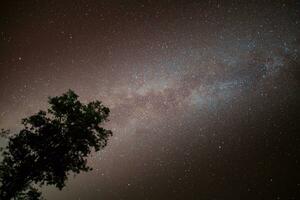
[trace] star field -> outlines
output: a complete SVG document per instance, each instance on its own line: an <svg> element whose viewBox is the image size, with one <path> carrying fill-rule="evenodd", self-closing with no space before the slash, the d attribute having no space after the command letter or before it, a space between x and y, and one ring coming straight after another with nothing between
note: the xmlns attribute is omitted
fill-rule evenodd
<svg viewBox="0 0 300 200"><path fill-rule="evenodd" d="M300 189L299 130L299 67L300 3L295 1L108 1L10 1L1 3L0 36L0 127L15 131L20 130L20 119L47 107L47 97L61 94L70 88L76 92L84 102L98 99L111 109L110 121L104 125L115 133L110 139L108 146L101 152L92 156L89 161L94 170L75 177L71 176L66 188L60 191L50 187L43 188L46 199L255 199L297 199L297 193Z"/></svg>

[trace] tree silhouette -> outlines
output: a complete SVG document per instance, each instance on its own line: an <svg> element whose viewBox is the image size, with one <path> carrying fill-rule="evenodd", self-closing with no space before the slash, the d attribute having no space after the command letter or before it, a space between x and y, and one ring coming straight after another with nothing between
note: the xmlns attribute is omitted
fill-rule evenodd
<svg viewBox="0 0 300 200"><path fill-rule="evenodd" d="M41 199L41 193L34 187L37 185L53 185L60 189L64 187L67 179L67 175L72 172L77 174L83 171L88 171L92 169L87 166L87 157L91 152L92 149L98 151L106 146L108 138L113 133L99 126L103 122L107 120L110 110L98 101L94 101L87 104L83 104L78 100L78 96L71 90L60 96L49 98L50 107L47 111L40 111L36 114L22 120L24 127L19 133L8 137L8 144L2 153L3 159L0 165L0 199L4 200L13 199ZM3 129L1 134L8 134Z"/></svg>

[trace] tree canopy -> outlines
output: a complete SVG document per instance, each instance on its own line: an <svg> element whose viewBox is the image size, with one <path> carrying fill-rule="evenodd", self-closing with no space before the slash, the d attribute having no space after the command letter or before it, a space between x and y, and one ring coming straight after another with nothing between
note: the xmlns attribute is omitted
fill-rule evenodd
<svg viewBox="0 0 300 200"><path fill-rule="evenodd" d="M42 110L35 114L22 120L24 128L16 134L9 135L8 145L3 150L3 159L0 165L0 199L5 200L16 198L19 199L42 199L41 194L34 186L53 185L60 189L65 186L68 174L73 173L77 174L83 171L88 171L92 169L87 164L87 158L93 149L97 152L107 145L108 138L112 135L112 131L104 129L100 126L109 116L110 110L99 101L95 101L85 104L81 103L78 99L78 95L71 90L57 97L49 97L49 108L46 112ZM2 134L7 133L7 131L2 130Z"/></svg>

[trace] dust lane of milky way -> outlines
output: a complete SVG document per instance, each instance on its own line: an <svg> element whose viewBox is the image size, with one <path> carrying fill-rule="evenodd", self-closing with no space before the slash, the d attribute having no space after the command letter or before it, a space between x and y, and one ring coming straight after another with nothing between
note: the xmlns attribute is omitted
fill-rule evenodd
<svg viewBox="0 0 300 200"><path fill-rule="evenodd" d="M0 48L0 127L17 131L20 127L20 119L46 107L47 97L61 94L71 87L83 101L100 100L111 109L110 121L105 126L113 130L114 134L105 150L88 160L95 170L70 179L66 189L59 191L53 188L44 188L45 198L52 199L197 199L295 199L300 186L300 180L296 172L299 167L298 145L299 141L299 38L300 32L299 1L253 1L249 2L217 1L92 1L12 1L1 3Z"/></svg>

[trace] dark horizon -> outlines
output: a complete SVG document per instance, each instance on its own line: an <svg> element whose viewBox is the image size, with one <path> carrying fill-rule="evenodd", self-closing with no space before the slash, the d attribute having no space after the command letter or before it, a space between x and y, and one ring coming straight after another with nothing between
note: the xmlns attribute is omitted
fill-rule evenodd
<svg viewBox="0 0 300 200"><path fill-rule="evenodd" d="M10 129L15 132L20 129L21 119L46 108L48 96L57 96L70 89L74 90L82 101L100 100L111 109L109 121L105 126L114 132L105 149L89 159L93 171L69 178L66 188L61 191L51 187L42 188L44 197L51 200L74 199L206 199L210 200L259 199L295 199L300 188L299 161L299 104L300 100L299 81L300 2L296 1L247 1L239 3L235 1L123 1L113 0L109 1L83 0L75 1L22 1L12 0L0 3L0 128ZM1 138L0 145L5 143Z"/></svg>

